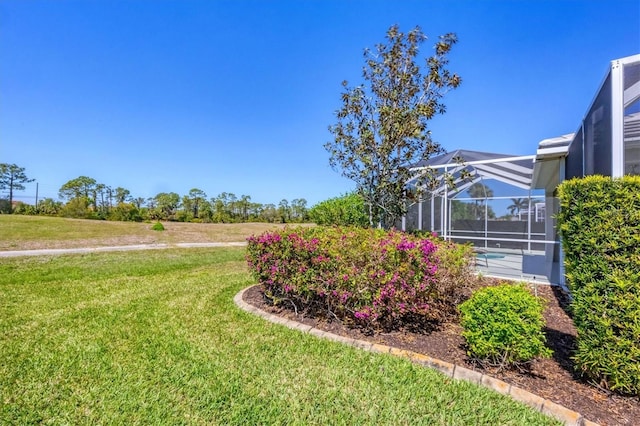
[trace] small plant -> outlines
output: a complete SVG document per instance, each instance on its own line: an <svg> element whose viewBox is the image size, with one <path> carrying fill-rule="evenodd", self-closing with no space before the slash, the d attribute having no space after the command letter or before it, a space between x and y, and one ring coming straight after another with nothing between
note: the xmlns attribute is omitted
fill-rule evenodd
<svg viewBox="0 0 640 426"><path fill-rule="evenodd" d="M155 231L164 231L165 229L162 223L158 222L156 222L152 227L151 229Z"/></svg>
<svg viewBox="0 0 640 426"><path fill-rule="evenodd" d="M462 335L466 340L469 355L481 363L498 366L502 368L509 366L524 366L536 357L549 357L552 353L550 349L545 346L546 338L543 332L544 322L543 313L543 306L539 299L532 295L522 284L514 285L503 284L495 287L486 287L474 293L471 298L459 306L461 314Z"/></svg>

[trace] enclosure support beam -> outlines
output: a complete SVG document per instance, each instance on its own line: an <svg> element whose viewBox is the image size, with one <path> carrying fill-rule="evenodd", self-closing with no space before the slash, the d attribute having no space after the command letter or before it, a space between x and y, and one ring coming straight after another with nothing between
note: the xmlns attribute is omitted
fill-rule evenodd
<svg viewBox="0 0 640 426"><path fill-rule="evenodd" d="M611 66L611 119L612 169L612 177L622 177L624 174L624 86L623 82L624 66L620 61L614 61Z"/></svg>
<svg viewBox="0 0 640 426"><path fill-rule="evenodd" d="M531 215L532 210L531 201L531 189L529 190L528 205L529 211L527 225L527 238L529 241L527 248L530 253L531 250L531 244L530 239L531 241L531 219L532 213ZM537 211L536 214L537 216Z"/></svg>
<svg viewBox="0 0 640 426"><path fill-rule="evenodd" d="M435 198L434 194L432 192L431 199L431 215L430 219L431 223L431 231L434 231L435 225L435 208L434 204Z"/></svg>

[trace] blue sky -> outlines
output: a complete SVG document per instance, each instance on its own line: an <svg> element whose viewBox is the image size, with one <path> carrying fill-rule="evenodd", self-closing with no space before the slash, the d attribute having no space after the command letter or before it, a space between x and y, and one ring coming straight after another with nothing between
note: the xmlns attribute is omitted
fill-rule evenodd
<svg viewBox="0 0 640 426"><path fill-rule="evenodd" d="M309 205L351 190L355 186L329 167L329 156L322 145L332 137L326 128L335 122L334 112L340 107L341 82L346 79L354 86L362 81L363 49L383 41L387 28L396 23L406 32L418 24L430 38L422 47L426 57L438 35L454 31L460 38L450 57L450 68L463 78L461 87L444 98L449 112L434 119L431 127L434 138L450 151L458 148L518 155L534 154L539 140L575 131L599 86L610 60L640 53L640 4L637 0L507 1L265 1L128 1L0 0L0 162L25 166L27 175L39 183L39 196L57 198L58 189L68 181L84 174L114 188L119 186L129 189L134 197L150 197L164 191L185 194L192 188L203 189L211 198L222 192L251 195L253 201L276 204L282 199L307 198ZM17 197L32 202L35 195L35 182Z"/></svg>

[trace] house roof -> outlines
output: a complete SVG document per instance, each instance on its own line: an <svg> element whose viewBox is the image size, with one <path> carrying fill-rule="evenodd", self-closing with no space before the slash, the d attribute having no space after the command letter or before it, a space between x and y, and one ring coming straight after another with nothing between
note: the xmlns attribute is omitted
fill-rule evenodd
<svg viewBox="0 0 640 426"><path fill-rule="evenodd" d="M519 156L476 151L464 150L456 150L418 163L410 169L415 172L415 176L406 183L410 185L423 186L420 182L425 175L431 175L431 181L436 184L435 193L440 194L447 190L449 197L459 193L475 183L483 179L495 179L516 187L529 190L531 186L531 179L533 172L533 155L525 156ZM469 178L464 178L465 173ZM446 180L450 184L445 184Z"/></svg>

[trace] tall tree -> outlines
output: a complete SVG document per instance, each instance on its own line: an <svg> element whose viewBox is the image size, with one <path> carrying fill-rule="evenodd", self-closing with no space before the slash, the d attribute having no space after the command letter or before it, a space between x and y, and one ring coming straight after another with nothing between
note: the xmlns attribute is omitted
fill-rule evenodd
<svg viewBox="0 0 640 426"><path fill-rule="evenodd" d="M102 218L106 217L108 210L108 200L105 199L105 195L111 190L104 184L99 183L94 186L93 193L93 198L96 202L94 204L99 215Z"/></svg>
<svg viewBox="0 0 640 426"><path fill-rule="evenodd" d="M230 195L234 195L232 196L235 197L235 195L224 192L216 197L211 199L211 203L213 207L213 221L220 223L227 223L232 221L231 212L229 205L230 203Z"/></svg>
<svg viewBox="0 0 640 426"><path fill-rule="evenodd" d="M470 197L475 198L474 203L474 214L476 219L480 219L484 218L485 212L485 203L487 198L490 198L494 196L493 190L486 185L480 182L477 182L469 187L467 191Z"/></svg>
<svg viewBox="0 0 640 426"><path fill-rule="evenodd" d="M143 204L145 203L145 199L142 197L137 197L132 199L132 202L136 207L139 211L141 209Z"/></svg>
<svg viewBox="0 0 640 426"><path fill-rule="evenodd" d="M249 213L249 209L251 202L251 197L247 195L241 195L240 200L238 201L241 218L242 223L243 222L247 222L248 221Z"/></svg>
<svg viewBox="0 0 640 426"><path fill-rule="evenodd" d="M194 218L199 218L200 209L202 205L206 200L207 194L203 191L197 188L194 188L189 191L188 197L190 201L190 205Z"/></svg>
<svg viewBox="0 0 640 426"><path fill-rule="evenodd" d="M275 222L278 217L278 210L277 210L275 205L273 204L266 204L263 206L262 215L263 219L267 222L271 223Z"/></svg>
<svg viewBox="0 0 640 426"><path fill-rule="evenodd" d="M65 183L59 190L59 194L60 198L70 201L75 198L83 197L87 201L95 206L96 201L95 197L91 198L95 193L97 185L98 185L95 179L85 176L81 176Z"/></svg>
<svg viewBox="0 0 640 426"><path fill-rule="evenodd" d="M288 200L284 199L282 199L278 205L278 215L279 213L281 223L286 223L290 221L291 211Z"/></svg>
<svg viewBox="0 0 640 426"><path fill-rule="evenodd" d="M227 205L233 222L236 222L238 215L239 208L238 204L238 200L237 196L233 193L228 193L227 195L227 199L228 203Z"/></svg>
<svg viewBox="0 0 640 426"><path fill-rule="evenodd" d="M519 215L519 213L523 210L528 208L528 206L529 202L527 198L511 198L512 204L507 207L508 210L511 215Z"/></svg>
<svg viewBox="0 0 640 426"><path fill-rule="evenodd" d="M419 47L428 39L418 26L405 34L394 24L386 33L386 44L378 44L373 52L367 48L364 53L365 63L362 74L367 84L351 88L343 81L344 92L341 97L343 105L337 112L337 123L329 127L334 140L324 145L330 153L330 163L333 168L341 170L342 175L354 181L368 208L370 225L384 226L393 224L406 210L406 198L410 196L405 183L412 177L409 168L417 162L441 151L440 145L432 139L427 124L436 114L443 114L446 110L441 98L450 90L459 86L461 78L444 67L449 63L447 56L458 37L452 33L440 36L434 47L436 53L424 60L424 71L418 63Z"/></svg>
<svg viewBox="0 0 640 426"><path fill-rule="evenodd" d="M33 182L34 180L27 177L25 173L25 168L20 167L15 164L0 163L0 190L9 190L9 209L11 210L13 203L13 197L14 191L21 191L25 190L25 183Z"/></svg>
<svg viewBox="0 0 640 426"><path fill-rule="evenodd" d="M123 202L129 201L130 197L130 191L127 189L121 187L117 187L116 189L115 187L115 194L116 204L125 203ZM136 208L140 208L139 204Z"/></svg>
<svg viewBox="0 0 640 426"><path fill-rule="evenodd" d="M180 206L180 197L177 193L173 192L166 193L158 193L154 198L156 206L156 210L160 213L160 218L166 220L172 220L177 208Z"/></svg>
<svg viewBox="0 0 640 426"><path fill-rule="evenodd" d="M291 205L291 213L293 220L299 222L303 222L307 219L308 215L307 203L306 199L302 198L300 199L296 199L292 200Z"/></svg>

